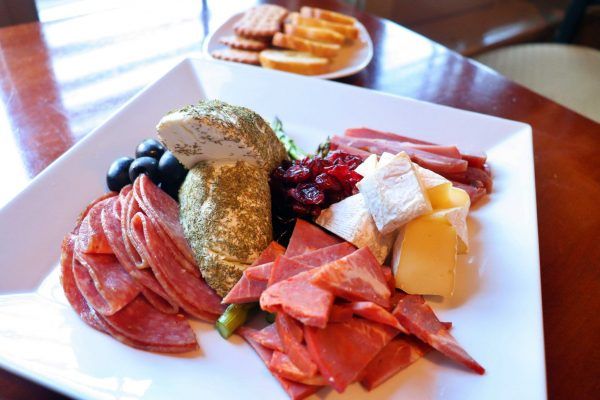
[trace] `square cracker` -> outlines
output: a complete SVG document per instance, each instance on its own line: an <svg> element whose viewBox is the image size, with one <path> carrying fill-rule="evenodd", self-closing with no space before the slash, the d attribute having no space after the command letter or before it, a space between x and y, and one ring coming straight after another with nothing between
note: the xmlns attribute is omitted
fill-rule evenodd
<svg viewBox="0 0 600 400"><path fill-rule="evenodd" d="M283 7L275 5L262 5L252 8L245 12L241 19L234 25L234 30L237 35L250 38L271 38L275 33L280 31L282 23L289 11Z"/></svg>

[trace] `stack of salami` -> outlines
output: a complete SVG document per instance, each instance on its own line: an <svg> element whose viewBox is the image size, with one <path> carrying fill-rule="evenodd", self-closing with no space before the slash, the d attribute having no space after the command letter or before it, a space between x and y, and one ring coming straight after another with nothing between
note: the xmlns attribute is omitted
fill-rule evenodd
<svg viewBox="0 0 600 400"><path fill-rule="evenodd" d="M331 141L331 149L336 149L365 158L372 154L380 155L385 152L396 154L402 151L406 152L414 163L437 173L452 181L454 186L466 191L470 195L472 205L486 194L492 192L492 178L486 155L479 152L467 152L459 150L456 146L443 146L420 140L387 132L383 132L367 128L352 128L346 130L344 136L332 136Z"/></svg>
<svg viewBox="0 0 600 400"><path fill-rule="evenodd" d="M177 203L142 174L133 184L123 188L120 193L109 193L91 203L82 214L74 229L63 241L61 261L61 281L68 301L86 323L128 345L145 350L164 352L184 352L196 349L198 345L194 333L182 313L213 323L224 310L220 298L202 279L179 223Z"/></svg>
<svg viewBox="0 0 600 400"><path fill-rule="evenodd" d="M342 393L349 384L359 381L366 389L371 390L433 349L481 374L485 370L463 350L449 332L450 325L439 321L421 295L411 295L395 290L393 277L389 268L379 264L368 248L357 249L307 222L298 219L287 250L274 242L265 250L254 266L247 269L241 279L224 300L229 303L260 301L261 309L276 314L275 322L261 330L243 327L237 331L257 352L277 380L292 399L303 399L327 384Z"/></svg>

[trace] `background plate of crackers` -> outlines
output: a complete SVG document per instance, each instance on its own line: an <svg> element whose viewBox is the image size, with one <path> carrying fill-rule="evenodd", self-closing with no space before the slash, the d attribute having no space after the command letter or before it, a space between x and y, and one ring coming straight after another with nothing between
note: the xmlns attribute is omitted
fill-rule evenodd
<svg viewBox="0 0 600 400"><path fill-rule="evenodd" d="M356 21L355 25L358 30L358 37L349 43L342 47L337 56L331 59L327 72L318 74L312 74L311 76L324 79L334 79L349 76L357 73L364 69L369 63L373 57L373 43L365 27L360 22ZM222 60L252 64L260 66L256 55L256 58L244 51L238 51L227 46L228 42L235 37L235 25L245 16L243 11L231 17L211 34L206 41L204 49L206 53L214 58L218 58ZM255 48L255 43L250 42L237 44L241 45L239 49L249 48L247 50L258 51L260 46ZM269 42L268 47L274 47ZM213 57L218 53L220 57Z"/></svg>

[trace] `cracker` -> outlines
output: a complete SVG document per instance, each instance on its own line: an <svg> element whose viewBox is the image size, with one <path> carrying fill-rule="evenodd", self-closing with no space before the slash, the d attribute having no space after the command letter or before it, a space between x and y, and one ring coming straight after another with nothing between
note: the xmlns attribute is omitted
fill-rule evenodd
<svg viewBox="0 0 600 400"><path fill-rule="evenodd" d="M260 51L265 49L268 47L268 43L260 40L246 38L238 36L232 35L230 36L219 38L219 42L228 46L234 49L248 50L253 51Z"/></svg>
<svg viewBox="0 0 600 400"><path fill-rule="evenodd" d="M280 31L282 23L288 13L287 9L283 7L274 5L263 5L252 8L245 12L243 16L234 26L234 30L237 35L249 38L271 38L275 33Z"/></svg>
<svg viewBox="0 0 600 400"><path fill-rule="evenodd" d="M211 53L211 56L217 59L255 65L260 65L259 56L259 52L244 50L226 48L228 49L224 49L216 50Z"/></svg>

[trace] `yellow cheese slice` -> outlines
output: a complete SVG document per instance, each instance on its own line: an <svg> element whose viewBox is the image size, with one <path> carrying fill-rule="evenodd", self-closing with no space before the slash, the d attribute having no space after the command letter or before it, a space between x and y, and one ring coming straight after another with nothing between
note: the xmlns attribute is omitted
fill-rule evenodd
<svg viewBox="0 0 600 400"><path fill-rule="evenodd" d="M423 294L430 295L451 296L454 290L455 272L458 242L459 242L457 233L445 214L435 212L415 219L406 224L400 231L394 245L392 263L397 287L411 294Z"/></svg>

